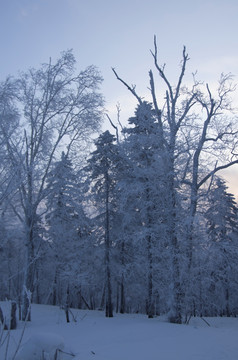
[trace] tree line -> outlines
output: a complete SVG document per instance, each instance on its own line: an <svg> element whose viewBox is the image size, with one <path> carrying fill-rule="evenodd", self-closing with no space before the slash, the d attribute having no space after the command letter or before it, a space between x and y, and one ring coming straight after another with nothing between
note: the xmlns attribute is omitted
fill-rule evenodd
<svg viewBox="0 0 238 360"><path fill-rule="evenodd" d="M98 89L103 78L93 65L76 74L73 51L64 52L58 60L21 74L17 79L9 77L0 84L0 168L0 235L1 301L7 298L17 301L21 318L30 320L29 302L59 305L67 309L73 307L104 310L106 316L112 317L114 312L144 312L150 317L161 314L167 314L169 321L179 323L188 321L190 316L237 316L237 288L238 228L237 205L219 171L237 164L237 117L232 108L231 95L235 89L231 75L221 75L215 91L192 76L191 86L185 84L186 67L189 59L185 47L182 54L181 69L174 86L167 77L165 67L159 65L156 38L151 52L155 71L149 70L150 100L145 100L113 69L116 78L137 101L136 109L125 126L113 124L115 135L107 131L99 133L105 114L103 97ZM159 86L167 88L162 95L156 90Z"/></svg>

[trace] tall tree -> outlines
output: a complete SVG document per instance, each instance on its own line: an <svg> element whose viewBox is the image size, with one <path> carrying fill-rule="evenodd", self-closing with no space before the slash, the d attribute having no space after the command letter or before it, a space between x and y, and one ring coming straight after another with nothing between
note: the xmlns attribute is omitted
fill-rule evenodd
<svg viewBox="0 0 238 360"><path fill-rule="evenodd" d="M94 196L94 200L96 203L97 213L98 211L97 219L103 231L104 252L105 272L106 305L106 317L113 317L112 288L112 279L111 256L113 241L111 234L112 232L112 225L115 220L115 202L114 193L117 180L119 158L120 158L117 145L115 143L115 138L108 130L100 135L98 139L95 142L96 150L92 152L91 156L88 161L87 172L88 170L91 182L90 191Z"/></svg>
<svg viewBox="0 0 238 360"><path fill-rule="evenodd" d="M209 86L204 89L196 79L190 89L184 85L185 72L189 58L185 46L182 53L181 71L174 87L165 74L165 67L159 65L157 45L155 37L152 55L156 71L166 88L162 102L159 107L159 97L156 92L154 77L152 70L149 71L151 95L158 125L158 142L163 150L167 177L166 181L168 198L167 203L168 214L167 218L168 236L170 245L171 261L171 289L169 317L171 322L182 323L182 317L184 292L189 291L189 286L186 290L182 285L182 277L187 275L190 283L189 272L191 268L193 251L193 226L199 194L198 190L217 172L238 162L237 158L233 159L236 144L234 138L237 133L236 124L231 117L225 116L230 109L229 94L234 90L230 76L222 76L218 89L216 99L212 96ZM187 229L186 241L187 245L186 258L188 275L182 274L181 257L181 243L179 233L181 226L179 219L180 204L178 202L179 194L185 184L190 186L189 208L187 210L187 217L184 225ZM137 94L135 86L130 86L118 76L117 72L113 69L115 76L136 98L139 104L142 104L142 98ZM206 172L202 161L205 157L208 145L213 156Z"/></svg>
<svg viewBox="0 0 238 360"><path fill-rule="evenodd" d="M11 148L13 144L11 140L13 137L14 143L21 146L18 138L20 129L19 128L19 110L17 109L16 102L15 94L17 93L17 85L11 78L7 78L5 82L0 83L0 160L0 196L1 206L4 206L4 201L15 193L18 182L18 168L17 163L15 163L13 152L15 152ZM14 167L10 166L14 162Z"/></svg>
<svg viewBox="0 0 238 360"><path fill-rule="evenodd" d="M136 226L133 229L135 243L141 238L143 246L142 253L147 255L142 268L146 271L147 283L146 310L149 317L153 317L154 312L153 289L153 279L155 260L158 256L158 250L161 243L165 236L165 230L163 224L165 221L165 213L164 208L166 201L164 164L162 154L162 145L158 141L158 137L159 127L157 121L155 112L150 103L144 101L136 107L135 116L129 119L130 127L124 129L125 139L123 145L127 158L128 167L125 167L123 196L125 204L124 211L129 222L133 228L133 221L130 220L134 218Z"/></svg>
<svg viewBox="0 0 238 360"><path fill-rule="evenodd" d="M54 159L59 155L64 147L67 153L82 149L89 140L91 134L98 130L101 120L102 97L97 91L102 79L95 67L91 66L75 75L75 61L72 51L66 51L53 65L51 61L47 64L43 64L39 70L31 69L22 75L16 82L18 88L17 95L20 117L18 130L19 134L18 138L14 132L10 137L6 134L4 138L12 169L17 169L18 181L18 188L20 199L19 207L12 203L15 213L25 226L25 241L27 253L26 258L24 290L23 319L27 316L29 305L29 293L33 291L35 254L34 239L37 221L42 212L40 205L47 195L45 190L47 177Z"/></svg>
<svg viewBox="0 0 238 360"><path fill-rule="evenodd" d="M73 170L71 162L63 152L61 156L61 160L57 162L54 167L50 172L47 179L47 189L48 193L47 198L47 211L46 218L48 225L48 237L55 256L55 270L53 296L53 304L59 303L59 283L66 283L65 291L72 279L75 268L74 263L79 259L80 255L78 251L79 243L79 235L86 226L86 216L82 207L82 202L81 191L78 179Z"/></svg>
<svg viewBox="0 0 238 360"><path fill-rule="evenodd" d="M210 289L214 297L212 302L216 303L215 297L222 298L221 307L217 307L215 310L215 314L221 313L230 316L235 305L231 306L232 291L237 287L237 274L236 267L238 256L238 208L233 195L228 192L228 189L225 183L221 178L217 178L209 196L209 206L205 214L207 221L207 230L209 241L210 266L211 282Z"/></svg>

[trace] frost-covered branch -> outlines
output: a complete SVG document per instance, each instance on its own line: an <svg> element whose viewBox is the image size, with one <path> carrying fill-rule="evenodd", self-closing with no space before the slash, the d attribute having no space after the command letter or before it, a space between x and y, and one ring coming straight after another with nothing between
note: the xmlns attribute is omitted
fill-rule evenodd
<svg viewBox="0 0 238 360"><path fill-rule="evenodd" d="M129 90L138 101L140 105L142 102L141 96L140 98L136 92L135 87L136 86L130 86L121 78L120 78L115 69L116 68L112 68L112 70L115 75L117 79L118 80Z"/></svg>

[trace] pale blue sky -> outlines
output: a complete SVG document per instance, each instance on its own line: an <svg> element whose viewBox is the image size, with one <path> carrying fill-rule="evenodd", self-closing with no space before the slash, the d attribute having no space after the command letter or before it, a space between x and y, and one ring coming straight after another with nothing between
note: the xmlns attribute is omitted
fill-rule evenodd
<svg viewBox="0 0 238 360"><path fill-rule="evenodd" d="M56 58L62 50L73 48L80 69L93 63L98 66L105 80L103 88L107 101L116 103L125 89L116 81L111 69L112 65L130 83L137 83L138 91L146 91L148 70L154 65L149 51L153 46L153 35L156 34L162 63L166 62L168 70L174 77L176 67L179 63L183 45L186 45L191 59L188 71L198 70L202 80L211 81L218 78L221 72L231 72L238 76L238 0L203 0L197 1L177 0L148 0L143 3L141 0L123 0L119 1L107 0L0 0L0 44L1 48L0 65L0 78L3 79L8 74L14 74L19 70L24 70L31 66L36 67L41 63L48 61L49 57Z"/></svg>
<svg viewBox="0 0 238 360"><path fill-rule="evenodd" d="M211 83L218 79L221 72L232 72L238 81L238 0L201 0L193 1L183 0L179 1L173 0L122 0L118 1L110 0L0 0L0 80L4 80L8 74L17 74L17 70L25 70L30 67L38 67L40 63L48 61L49 57L57 58L62 50L73 48L80 70L91 64L97 65L105 80L102 89L105 96L110 114L114 117L117 102L120 102L122 110L121 115L126 119L133 110L135 104L127 91L115 78L110 67L115 67L120 75L131 84L137 84L137 89L140 94L146 94L148 83L148 71L154 65L149 51L153 46L153 34L157 35L161 64L166 62L169 75L174 79L179 70L178 66L181 58L182 48L185 44L190 57L188 72L198 70L199 78Z"/></svg>

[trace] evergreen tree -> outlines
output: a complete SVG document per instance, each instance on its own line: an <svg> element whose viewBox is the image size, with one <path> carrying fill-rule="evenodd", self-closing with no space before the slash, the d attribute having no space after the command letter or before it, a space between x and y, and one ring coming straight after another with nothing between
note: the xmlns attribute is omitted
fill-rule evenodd
<svg viewBox="0 0 238 360"><path fill-rule="evenodd" d="M133 230L133 235L136 248L140 243L141 247L139 251L142 256L141 260L143 264L141 268L145 270L147 292L146 299L146 311L149 317L153 317L155 300L154 291L153 278L155 274L155 265L158 259L161 243L165 238L165 203L166 199L164 170L161 146L158 142L158 135L159 129L155 114L151 104L143 101L135 110L135 116L129 119L129 124L134 126L123 129L126 136L124 144L124 148L128 158L127 174L124 174L124 193L126 218L130 220L130 226L134 225ZM143 257L146 253L146 259Z"/></svg>
<svg viewBox="0 0 238 360"><path fill-rule="evenodd" d="M106 305L106 317L113 317L112 288L112 266L111 262L112 248L116 240L112 238L113 225L116 220L116 206L115 191L119 169L120 159L118 147L115 143L115 138L108 130L100 135L98 139L95 142L96 150L92 152L90 159L88 161L88 165L86 169L88 171L90 180L91 180L90 191L93 197L97 211L97 215L95 220L99 229L102 229L99 241L104 243L105 283Z"/></svg>
<svg viewBox="0 0 238 360"><path fill-rule="evenodd" d="M64 301L60 298L65 297L65 293L68 286L72 279L73 273L75 276L76 268L76 262L80 260L79 247L79 239L87 223L87 218L81 204L82 199L80 195L80 190L78 180L73 170L71 162L66 155L62 152L61 160L55 164L54 168L50 173L48 179L48 185L47 189L48 193L47 201L48 211L46 218L49 227L48 232L49 241L52 245L55 256L55 268L53 298L53 304ZM64 295L60 290L60 283L63 288Z"/></svg>
<svg viewBox="0 0 238 360"><path fill-rule="evenodd" d="M213 303L217 304L213 311L213 315L217 315L219 312L228 316L230 316L233 308L237 305L232 304L233 292L236 293L237 283L237 276L238 246L238 208L233 195L228 192L225 181L220 178L216 178L215 185L211 190L209 197L209 206L206 212L205 216L207 220L207 231L209 240L210 270L210 284L209 288ZM220 303L216 302L220 298Z"/></svg>

